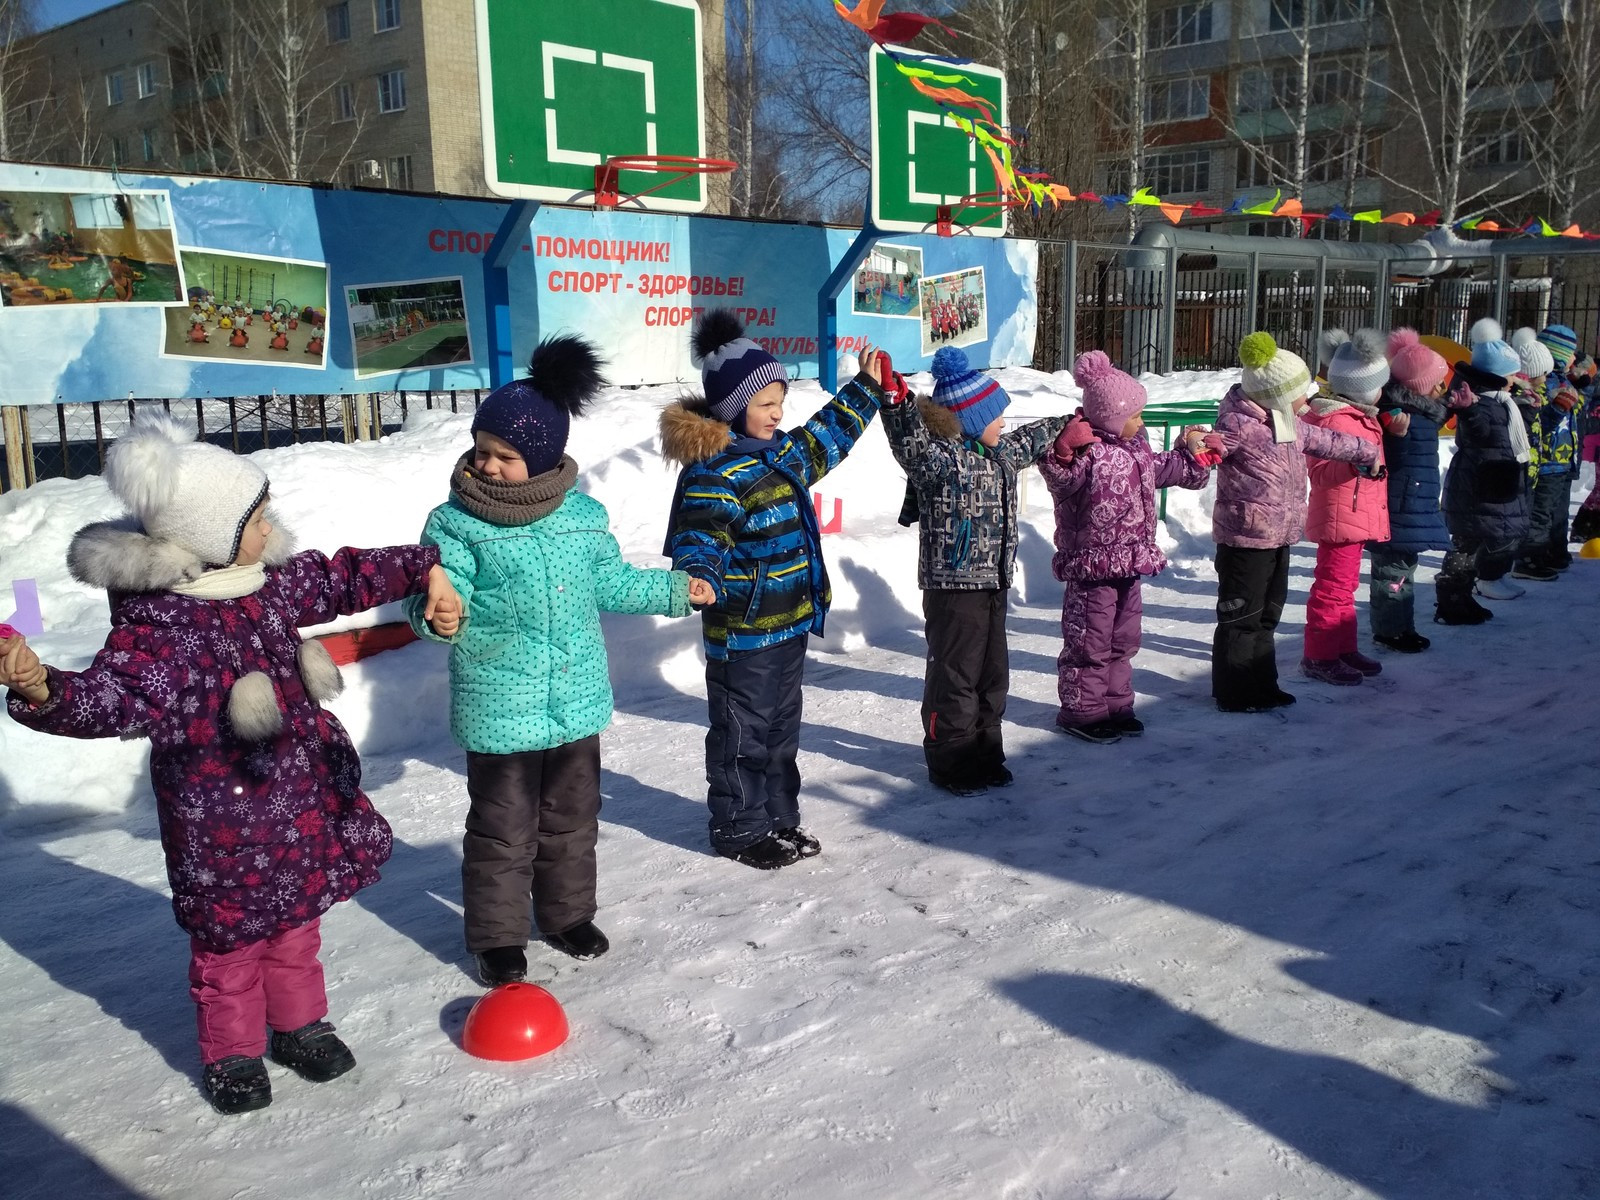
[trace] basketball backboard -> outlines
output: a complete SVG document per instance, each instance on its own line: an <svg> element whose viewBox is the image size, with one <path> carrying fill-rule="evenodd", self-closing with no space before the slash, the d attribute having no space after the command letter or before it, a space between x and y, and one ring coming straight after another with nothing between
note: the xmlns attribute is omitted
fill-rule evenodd
<svg viewBox="0 0 1600 1200"><path fill-rule="evenodd" d="M704 156L704 100L701 13L694 0L475 0L487 184L492 193L513 198L563 203L595 189L595 169L611 157L626 155ZM707 202L704 175L691 174L649 194L649 207L666 211L700 212ZM648 176L623 170L622 190Z"/></svg>

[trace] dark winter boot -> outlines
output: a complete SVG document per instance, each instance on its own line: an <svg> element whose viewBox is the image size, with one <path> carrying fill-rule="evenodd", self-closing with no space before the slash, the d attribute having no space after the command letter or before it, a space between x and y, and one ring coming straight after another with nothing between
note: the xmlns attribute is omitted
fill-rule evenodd
<svg viewBox="0 0 1600 1200"><path fill-rule="evenodd" d="M609 940L591 921L587 921L562 932L545 935L543 940L553 947L577 959L586 960L597 958L609 950Z"/></svg>
<svg viewBox="0 0 1600 1200"><path fill-rule="evenodd" d="M985 781L990 786L1003 788L1012 786L1014 782L1014 775L1002 762L991 766Z"/></svg>
<svg viewBox="0 0 1600 1200"><path fill-rule="evenodd" d="M1430 640L1414 631L1407 631L1393 636L1373 635L1374 642L1401 653L1418 653L1427 649L1431 644Z"/></svg>
<svg viewBox="0 0 1600 1200"><path fill-rule="evenodd" d="M338 1077L352 1069L357 1064L353 1054L326 1020L318 1020L289 1032L272 1031L268 1052L275 1062L287 1067L311 1082L326 1082Z"/></svg>
<svg viewBox="0 0 1600 1200"><path fill-rule="evenodd" d="M1145 727L1142 721L1130 711L1110 718L1108 724L1124 737L1135 737L1140 736L1144 733Z"/></svg>
<svg viewBox="0 0 1600 1200"><path fill-rule="evenodd" d="M761 870L775 870L799 861L800 854L795 848L769 835L747 846L738 848L717 848L718 853L739 863Z"/></svg>
<svg viewBox="0 0 1600 1200"><path fill-rule="evenodd" d="M1085 725L1076 725L1064 724L1058 719L1057 726L1068 734L1092 744L1105 745L1120 741L1123 735L1115 722L1109 719Z"/></svg>
<svg viewBox="0 0 1600 1200"><path fill-rule="evenodd" d="M1382 673L1382 664L1376 660L1357 651L1353 651L1340 655L1340 661L1356 669L1364 676L1373 677Z"/></svg>
<svg viewBox="0 0 1600 1200"><path fill-rule="evenodd" d="M1554 581L1558 576L1558 572L1546 565L1541 561L1533 559L1524 559L1515 563L1510 573L1513 578L1542 582Z"/></svg>
<svg viewBox="0 0 1600 1200"><path fill-rule="evenodd" d="M1478 603L1471 593L1470 584L1466 588L1454 587L1436 587L1436 606L1434 619L1436 623L1448 625L1478 625L1494 617L1492 610Z"/></svg>
<svg viewBox="0 0 1600 1200"><path fill-rule="evenodd" d="M821 853L820 841L799 827L780 830L774 830L772 836L778 840L794 848L801 858L815 857Z"/></svg>
<svg viewBox="0 0 1600 1200"><path fill-rule="evenodd" d="M205 1066L203 1076L204 1088L211 1103L217 1112L228 1116L267 1107L272 1101L270 1080L261 1058L232 1055Z"/></svg>
<svg viewBox="0 0 1600 1200"><path fill-rule="evenodd" d="M1341 659L1317 660L1306 658L1301 661L1301 672L1309 678L1339 686L1352 686L1362 684L1364 676L1360 670Z"/></svg>
<svg viewBox="0 0 1600 1200"><path fill-rule="evenodd" d="M525 950L519 946L493 948L476 954L480 979L486 986L493 987L508 983L525 981L527 969Z"/></svg>

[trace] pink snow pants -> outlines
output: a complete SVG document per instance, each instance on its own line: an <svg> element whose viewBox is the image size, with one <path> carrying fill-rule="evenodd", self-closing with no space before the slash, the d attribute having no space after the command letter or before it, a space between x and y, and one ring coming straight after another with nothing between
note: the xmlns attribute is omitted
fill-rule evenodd
<svg viewBox="0 0 1600 1200"><path fill-rule="evenodd" d="M1058 657L1058 694L1061 704L1057 725L1081 727L1131 713L1134 705L1131 660L1140 647L1142 616L1142 592L1138 577L1088 583L1065 582L1062 621L1063 648Z"/></svg>
<svg viewBox="0 0 1600 1200"><path fill-rule="evenodd" d="M1361 542L1318 543L1314 576L1307 599L1304 644L1304 658L1316 661L1335 660L1358 649L1357 637L1358 627L1354 599L1360 582L1363 546Z"/></svg>
<svg viewBox="0 0 1600 1200"><path fill-rule="evenodd" d="M211 951L191 940L190 994L197 1007L198 1034L203 1064L210 1064L234 1054L259 1058L267 1047L267 1028L289 1032L326 1016L328 1008L320 959L320 920L308 924L228 952Z"/></svg>

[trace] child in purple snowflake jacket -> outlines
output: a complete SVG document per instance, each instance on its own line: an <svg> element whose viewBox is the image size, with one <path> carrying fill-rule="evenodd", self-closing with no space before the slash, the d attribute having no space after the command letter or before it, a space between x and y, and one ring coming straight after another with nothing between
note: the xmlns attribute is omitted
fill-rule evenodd
<svg viewBox="0 0 1600 1200"><path fill-rule="evenodd" d="M271 1090L261 1056L269 1047L273 1059L314 1082L329 1080L352 1068L355 1059L330 1026L319 951L321 913L375 880L391 849L391 830L360 789L360 766L353 745L337 719L320 706L342 687L337 667L318 642L302 642L297 629L425 591L439 621L459 621L460 603L431 546L291 554L287 537L267 519L268 477L252 462L191 438L167 417L140 420L108 454L106 481L132 517L88 526L75 536L67 561L76 579L109 591L112 629L105 646L81 673L44 666L19 635L0 642L0 677L11 718L30 728L71 738L144 735L151 741L151 778L176 918L191 939L190 980L208 1097L220 1113L242 1112L270 1104Z"/></svg>
<svg viewBox="0 0 1600 1200"><path fill-rule="evenodd" d="M1059 728L1085 740L1103 744L1143 733L1143 723L1135 716L1130 663L1140 644L1142 606L1139 578L1158 573L1167 563L1155 541L1156 489L1172 486L1200 489L1218 457L1221 438L1198 429L1186 430L1181 448L1155 453L1145 437L1141 414L1148 398L1142 384L1113 366L1104 353L1092 350L1077 359L1072 374L1083 391L1082 410L1058 436L1053 453L1043 455L1038 464L1054 500L1056 520L1054 575L1065 583L1062 620L1063 648L1058 658Z"/></svg>

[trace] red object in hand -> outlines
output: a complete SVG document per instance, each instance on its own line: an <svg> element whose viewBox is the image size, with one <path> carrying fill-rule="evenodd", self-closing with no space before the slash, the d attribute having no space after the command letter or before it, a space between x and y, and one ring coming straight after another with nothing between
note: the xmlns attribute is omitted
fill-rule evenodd
<svg viewBox="0 0 1600 1200"><path fill-rule="evenodd" d="M1222 461L1223 455L1213 450L1203 449L1194 454L1195 461L1203 467L1208 469L1215 466Z"/></svg>
<svg viewBox="0 0 1600 1200"><path fill-rule="evenodd" d="M18 631L8 624L0 623L0 641L6 641L18 636Z"/></svg>
<svg viewBox="0 0 1600 1200"><path fill-rule="evenodd" d="M462 1035L463 1049L476 1057L497 1061L520 1061L546 1053L560 1046L569 1036L568 1022L558 1001L546 989L524 982L512 982L495 987L476 1002L468 1014Z"/></svg>
<svg viewBox="0 0 1600 1200"><path fill-rule="evenodd" d="M890 357L886 352L879 351L881 362L881 373L888 381L883 385L890 398L890 403L895 404L903 403L910 395L910 389L903 376L894 371Z"/></svg>
<svg viewBox="0 0 1600 1200"><path fill-rule="evenodd" d="M1581 397L1573 388L1564 386L1555 392L1550 401L1564 412L1572 412L1581 401Z"/></svg>

